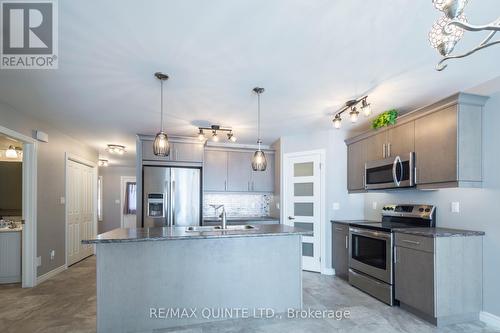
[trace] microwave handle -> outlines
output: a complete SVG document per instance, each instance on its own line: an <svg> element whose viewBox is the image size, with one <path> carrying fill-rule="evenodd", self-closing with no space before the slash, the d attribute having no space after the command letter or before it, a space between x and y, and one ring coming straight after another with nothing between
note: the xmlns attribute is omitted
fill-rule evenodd
<svg viewBox="0 0 500 333"><path fill-rule="evenodd" d="M394 159L392 171L393 179L396 186L399 187L401 182L401 179L398 179L396 170L398 166L399 165L402 171L402 162L400 156L396 156L396 158ZM401 178L403 173L401 171Z"/></svg>

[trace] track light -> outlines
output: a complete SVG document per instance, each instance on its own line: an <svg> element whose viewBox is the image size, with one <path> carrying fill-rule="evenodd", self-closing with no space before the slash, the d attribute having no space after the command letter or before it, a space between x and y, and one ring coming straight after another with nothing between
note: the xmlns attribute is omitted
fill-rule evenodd
<svg viewBox="0 0 500 333"><path fill-rule="evenodd" d="M198 139L201 141L205 141L206 139L204 132L202 129L199 129Z"/></svg>
<svg viewBox="0 0 500 333"><path fill-rule="evenodd" d="M370 116L372 112L371 109L371 105L365 101L367 100L363 98L361 110L363 111L365 117L366 117Z"/></svg>
<svg viewBox="0 0 500 333"><path fill-rule="evenodd" d="M223 127L219 125L212 125L209 127L198 127L199 130L198 135L198 139L203 142L207 139L205 135L205 131L207 131L207 133L211 132L212 134L212 141L217 142L221 139L219 136L220 132L224 133L228 133L226 135L228 141L233 142L233 143L237 141L237 139L233 132L232 128L228 127Z"/></svg>
<svg viewBox="0 0 500 333"><path fill-rule="evenodd" d="M229 132L227 135L228 140L232 142L236 142L237 140L237 139L233 134L232 132Z"/></svg>
<svg viewBox="0 0 500 333"><path fill-rule="evenodd" d="M341 116L344 112L348 111L349 115L349 118L352 123L356 123L359 118L359 112L356 106L361 102L361 109L366 117L372 115L371 104L367 102L368 95L364 95L364 96L348 101L336 112L332 121L335 129L340 129L341 127L342 120Z"/></svg>
<svg viewBox="0 0 500 333"><path fill-rule="evenodd" d="M349 115L351 122L353 123L357 122L359 114L359 111L357 111L356 107L352 107L350 112Z"/></svg>
<svg viewBox="0 0 500 333"><path fill-rule="evenodd" d="M219 141L219 138L216 130L213 130L212 133L213 133L212 136L212 141L217 142Z"/></svg>
<svg viewBox="0 0 500 333"><path fill-rule="evenodd" d="M333 121L334 126L336 129L340 129L341 127L341 122L342 120L339 114L338 114L336 115L335 116L335 117Z"/></svg>

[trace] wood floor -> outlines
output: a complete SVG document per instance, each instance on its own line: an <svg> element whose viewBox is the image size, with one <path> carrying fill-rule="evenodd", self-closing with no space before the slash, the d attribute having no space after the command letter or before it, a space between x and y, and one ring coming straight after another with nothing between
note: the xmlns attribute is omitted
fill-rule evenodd
<svg viewBox="0 0 500 333"><path fill-rule="evenodd" d="M389 333L394 332L415 333L440 332L453 333L457 332L470 333L479 333L500 332L479 322L450 326L439 330L397 307L389 307L354 288L338 278L305 272L303 280L304 290L304 307L322 310L349 310L352 318L343 320L327 319L243 319L222 321L155 331L156 332L182 332L186 333L221 332L349 332ZM96 297L95 274L95 257L90 257L38 286L30 289L23 289L18 285L0 285L0 333L22 333L95 332Z"/></svg>

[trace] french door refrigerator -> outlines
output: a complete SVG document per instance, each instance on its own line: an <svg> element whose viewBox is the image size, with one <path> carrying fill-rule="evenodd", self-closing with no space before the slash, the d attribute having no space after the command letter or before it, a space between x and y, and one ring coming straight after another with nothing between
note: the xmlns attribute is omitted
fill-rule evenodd
<svg viewBox="0 0 500 333"><path fill-rule="evenodd" d="M201 225L201 168L172 167L164 166L143 166L143 215L142 224L143 228L152 227L181 226Z"/></svg>

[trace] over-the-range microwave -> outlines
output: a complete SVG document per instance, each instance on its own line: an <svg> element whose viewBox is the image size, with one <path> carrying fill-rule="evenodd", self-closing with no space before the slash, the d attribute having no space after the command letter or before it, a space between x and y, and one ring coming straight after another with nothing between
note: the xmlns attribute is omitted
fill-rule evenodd
<svg viewBox="0 0 500 333"><path fill-rule="evenodd" d="M375 161L370 161L365 163L365 173L364 177L365 185L365 189L369 190L384 189L391 189L413 187L415 186L415 177L414 173L415 157L414 151L409 153Z"/></svg>

